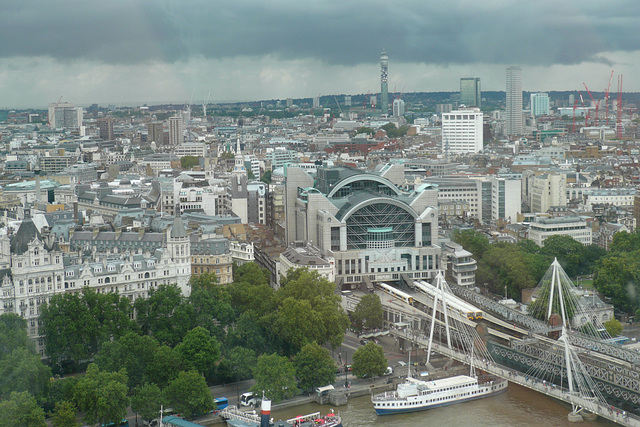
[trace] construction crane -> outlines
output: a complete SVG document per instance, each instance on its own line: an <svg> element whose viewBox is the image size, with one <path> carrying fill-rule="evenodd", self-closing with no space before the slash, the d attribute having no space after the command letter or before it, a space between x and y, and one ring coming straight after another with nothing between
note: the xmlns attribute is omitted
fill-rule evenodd
<svg viewBox="0 0 640 427"><path fill-rule="evenodd" d="M51 129L51 117L53 117L55 122L55 116L57 108L58 110L59 104L60 104L63 97L62 95L61 95L58 101L54 107L54 108L50 117L48 117L48 121L47 124Z"/></svg>
<svg viewBox="0 0 640 427"><path fill-rule="evenodd" d="M589 108L586 109L585 118L585 127L589 126L588 125L589 113ZM578 90L582 107L584 107L584 100L580 90L579 92Z"/></svg>
<svg viewBox="0 0 640 427"><path fill-rule="evenodd" d="M595 104L595 125L597 128L598 124L598 113L600 100L599 100L596 102L593 97L589 89L586 84L586 83L583 82L583 84L592 101L593 104Z"/></svg>
<svg viewBox="0 0 640 427"><path fill-rule="evenodd" d="M341 116L343 115L343 112L339 103L335 95L333 95L335 101L339 109Z"/></svg>
<svg viewBox="0 0 640 427"><path fill-rule="evenodd" d="M605 92L605 98L604 96L605 103L605 107L606 125L608 128L609 116L609 98L610 88L614 71L615 70L612 70L610 76L607 88Z"/></svg>
<svg viewBox="0 0 640 427"><path fill-rule="evenodd" d="M621 73L618 77L618 87L617 110L617 121L616 125L617 135L618 139L622 139L622 101L622 90L623 76Z"/></svg>

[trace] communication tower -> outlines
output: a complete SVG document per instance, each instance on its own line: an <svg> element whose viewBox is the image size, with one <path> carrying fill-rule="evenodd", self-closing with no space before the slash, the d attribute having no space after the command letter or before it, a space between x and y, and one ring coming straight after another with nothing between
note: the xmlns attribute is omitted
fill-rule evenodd
<svg viewBox="0 0 640 427"><path fill-rule="evenodd" d="M388 67L389 59L387 54L384 49L381 54L380 60L381 68L381 93L380 108L382 114L388 114Z"/></svg>

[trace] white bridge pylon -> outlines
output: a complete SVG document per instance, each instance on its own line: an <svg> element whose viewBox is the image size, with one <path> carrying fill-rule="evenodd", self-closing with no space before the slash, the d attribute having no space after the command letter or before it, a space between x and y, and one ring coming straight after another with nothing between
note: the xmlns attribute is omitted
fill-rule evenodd
<svg viewBox="0 0 640 427"><path fill-rule="evenodd" d="M430 327L428 337L426 363L429 363L432 352L435 329L437 321L441 326L444 322L444 328L446 339L446 345L449 350L454 351L461 351L467 355L467 359L470 365L471 369L470 375L474 376L474 357L478 356L482 359L492 362L492 357L483 343L474 327L468 324L460 311L459 303L456 303L456 298L446 281L441 271L439 271L436 276L432 285L435 290L431 295L433 299ZM438 312L440 312L444 321L438 320Z"/></svg>
<svg viewBox="0 0 640 427"><path fill-rule="evenodd" d="M604 327L600 318L595 312L591 304L586 303L585 290L576 287L566 273L556 258L544 275L534 290L532 301L529 305L529 313L532 317L549 322L554 314L560 316L562 324L557 326L578 330L588 335L593 336L600 340L611 338Z"/></svg>
<svg viewBox="0 0 640 427"><path fill-rule="evenodd" d="M596 414L599 406L608 406L604 398L598 389L596 384L588 373L585 367L568 341L567 335L569 332L567 328L563 327L562 334L559 339L563 343L568 387L570 396L580 396L582 404L577 404L575 400L571 400L572 408L574 413L579 413L581 409L585 409Z"/></svg>

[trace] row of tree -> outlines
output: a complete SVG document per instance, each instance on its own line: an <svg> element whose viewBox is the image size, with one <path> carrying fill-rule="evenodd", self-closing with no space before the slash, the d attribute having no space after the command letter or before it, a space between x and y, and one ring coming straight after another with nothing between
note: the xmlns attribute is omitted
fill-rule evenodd
<svg viewBox="0 0 640 427"><path fill-rule="evenodd" d="M234 283L226 287L220 287L214 274L191 278L191 296L184 297L176 286L162 286L149 290L148 299L137 299L132 305L129 299L115 294L101 294L85 288L81 292L56 295L41 307L39 325L51 368L43 364L27 337L24 320L16 316L5 319L0 328L0 351L5 348L0 364L0 390L3 403L24 401L27 397L44 412L66 414L70 419L82 410L88 423L118 421L128 403L145 418L156 417L159 404L165 404L186 415L204 412L214 407L207 384L223 383L256 376L260 390L268 390L274 400L286 397L300 388L312 388L335 380L335 365L328 353L320 344L340 345L349 321L340 306L340 297L335 294L335 285L307 270L294 270L283 279L281 288L277 291L270 287L268 274L252 263L234 269ZM74 377L52 380L52 369L56 374L80 370L87 366L87 373L77 381ZM273 384L279 384L286 372L293 373L294 383L275 389ZM291 366L278 367L277 360L287 361ZM111 402L102 408L99 402Z"/></svg>
<svg viewBox="0 0 640 427"><path fill-rule="evenodd" d="M584 246L569 236L561 235L553 236L545 240L544 246L540 247L530 240L524 240L517 243L500 242L491 243L485 235L474 230L457 230L453 235L453 240L472 253L478 264L476 275L476 283L487 286L489 291L499 294L504 294L516 300L520 300L522 289L535 287L556 257L570 278L593 273L600 259L607 254L605 250L595 245Z"/></svg>

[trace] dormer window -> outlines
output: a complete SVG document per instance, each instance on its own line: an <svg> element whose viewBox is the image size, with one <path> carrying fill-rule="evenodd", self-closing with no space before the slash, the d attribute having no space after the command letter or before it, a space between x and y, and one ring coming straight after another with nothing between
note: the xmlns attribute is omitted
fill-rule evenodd
<svg viewBox="0 0 640 427"><path fill-rule="evenodd" d="M35 248L33 252L34 254L34 256L38 256L39 255L39 251L38 248Z"/></svg>

